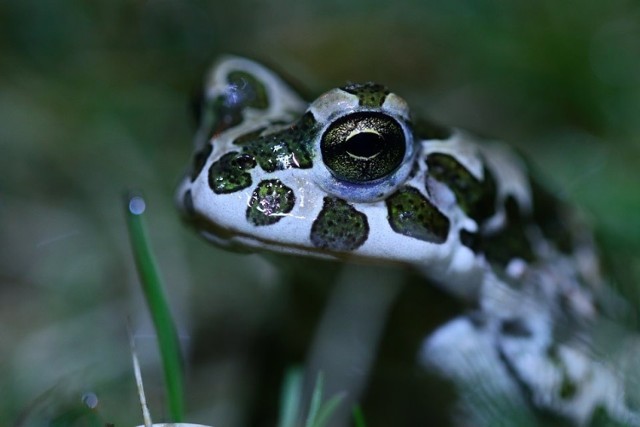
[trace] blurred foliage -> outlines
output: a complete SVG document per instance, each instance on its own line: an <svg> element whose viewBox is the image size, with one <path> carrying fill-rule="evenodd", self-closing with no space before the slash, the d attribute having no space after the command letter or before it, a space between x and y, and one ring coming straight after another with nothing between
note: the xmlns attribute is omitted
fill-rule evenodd
<svg viewBox="0 0 640 427"><path fill-rule="evenodd" d="M632 0L541 1L431 0L310 2L286 0L259 1L149 0L145 1L7 0L0 3L0 386L0 425L20 420L59 419L90 390L100 398L97 409L106 422L132 426L139 418L125 332L125 318L132 313L150 350L155 347L135 276L119 203L124 189L143 188L149 202L151 234L171 299L180 320L183 343L193 353L187 398L190 421L229 426L247 423L242 404L252 400L251 378L257 371L248 367L246 354L252 340L271 327L283 299L274 268L255 257L239 257L210 247L181 226L173 207L172 191L190 155L191 122L188 105L209 61L223 52L239 53L265 61L293 77L315 94L349 80L375 80L386 84L409 100L418 113L515 143L528 154L558 193L584 208L594 224L615 284L638 305L640 274L640 172L640 6ZM162 414L162 383L152 350L146 359L150 406ZM211 350L197 339L209 336Z"/></svg>

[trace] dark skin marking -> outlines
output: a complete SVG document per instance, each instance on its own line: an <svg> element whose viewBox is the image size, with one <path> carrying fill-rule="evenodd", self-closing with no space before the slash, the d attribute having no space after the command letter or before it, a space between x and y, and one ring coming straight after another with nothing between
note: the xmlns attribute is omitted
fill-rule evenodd
<svg viewBox="0 0 640 427"><path fill-rule="evenodd" d="M427 156L428 175L448 186L454 194L459 205L466 214L480 224L495 213L496 207L497 190L495 180L489 170L485 166L484 171L484 179L481 181L474 176L460 163L449 154L435 153Z"/></svg>
<svg viewBox="0 0 640 427"><path fill-rule="evenodd" d="M244 108L249 107L259 109L264 109L268 108L269 102L265 86L254 76L248 72L236 70L238 71L231 71L227 76L227 81L229 85L229 98L233 97L233 104L239 104Z"/></svg>
<svg viewBox="0 0 640 427"><path fill-rule="evenodd" d="M233 144L238 145L245 145L259 138L262 132L267 128L263 127L262 127L258 129L239 136L233 140Z"/></svg>
<svg viewBox="0 0 640 427"><path fill-rule="evenodd" d="M518 318L512 318L510 319L506 319L501 322L500 329L502 334L508 335L512 337L525 338L530 338L533 334L532 332L523 320Z"/></svg>
<svg viewBox="0 0 640 427"><path fill-rule="evenodd" d="M421 240L433 243L444 243L447 239L449 231L450 225L449 219L443 214L415 188L407 186L400 189L387 198L385 202L387 206L389 223L394 231L401 234Z"/></svg>
<svg viewBox="0 0 640 427"><path fill-rule="evenodd" d="M183 198L182 205L187 216L189 217L193 217L196 215L195 210L193 203L193 199L192 195L191 190L187 190L184 194Z"/></svg>
<svg viewBox="0 0 640 427"><path fill-rule="evenodd" d="M249 155L236 152L231 152L224 155L217 161L212 164L209 170L209 187L217 194L223 194L232 193L251 186L251 176L247 171L255 167L256 163L255 159Z"/></svg>
<svg viewBox="0 0 640 427"><path fill-rule="evenodd" d="M473 251L477 253L481 251L481 237L476 233L468 231L469 230L462 229L459 234L460 242L465 246L469 247Z"/></svg>
<svg viewBox="0 0 640 427"><path fill-rule="evenodd" d="M533 261L535 258L532 247L526 234L526 228L529 223L526 218L522 216L516 200L512 196L508 196L505 202L505 206L507 218L507 222L504 228L495 234L483 236L481 245L488 260L504 267L514 258L519 258L529 262Z"/></svg>
<svg viewBox="0 0 640 427"><path fill-rule="evenodd" d="M210 139L216 135L228 129L239 125L243 119L242 115L243 107L238 105L228 105L228 102L224 95L220 95L210 101L205 101L201 121L200 119L201 126L206 126L208 130L206 139Z"/></svg>
<svg viewBox="0 0 640 427"><path fill-rule="evenodd" d="M319 248L342 252L355 250L365 242L369 233L369 227L367 219L365 215L358 211L345 201L341 199L333 197L325 197L323 201L323 207L320 213L313 223L311 230L310 238L313 245Z"/></svg>
<svg viewBox="0 0 640 427"><path fill-rule="evenodd" d="M255 138L250 138L249 134L242 136L240 141L235 143L241 144L243 153L253 156L264 171L271 172L292 168L308 169L312 167L311 141L317 130L317 124L311 112L307 112L287 129L260 136L260 132L254 134Z"/></svg>
<svg viewBox="0 0 640 427"><path fill-rule="evenodd" d="M559 391L559 396L563 399L570 399L574 397L578 390L578 386L575 382L570 379L568 375L566 366L560 357L558 353L558 348L555 344L548 347L547 352L548 357L557 367L561 369L563 376L561 385Z"/></svg>
<svg viewBox="0 0 640 427"><path fill-rule="evenodd" d="M279 180L275 179L261 181L253 192L248 204L246 215L247 220L254 225L259 226L271 225L276 223L292 210L295 204L295 196L293 190L285 185Z"/></svg>
<svg viewBox="0 0 640 427"><path fill-rule="evenodd" d="M533 206L533 219L535 223L539 225L542 232L546 238L552 241L561 252L568 253L572 251L574 246L568 206L537 182L531 179Z"/></svg>
<svg viewBox="0 0 640 427"><path fill-rule="evenodd" d="M198 127L207 127L207 139L242 123L245 108L267 109L269 102L265 86L254 76L244 71L237 70L230 72L227 76L227 86L225 92L212 99L208 99L203 95L199 96L194 111L197 116Z"/></svg>
<svg viewBox="0 0 640 427"><path fill-rule="evenodd" d="M201 172L204 166L212 151L212 145L207 143L202 149L196 152L193 159L192 170L190 175L192 183L196 179Z"/></svg>
<svg viewBox="0 0 640 427"><path fill-rule="evenodd" d="M381 107L390 91L385 86L371 82L366 83L351 83L339 89L341 89L349 93L356 95L359 99L359 105L370 107Z"/></svg>

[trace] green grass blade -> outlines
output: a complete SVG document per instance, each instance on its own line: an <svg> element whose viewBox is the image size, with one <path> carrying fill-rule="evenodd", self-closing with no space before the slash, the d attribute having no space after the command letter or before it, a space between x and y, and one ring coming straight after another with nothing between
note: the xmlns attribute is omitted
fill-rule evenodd
<svg viewBox="0 0 640 427"><path fill-rule="evenodd" d="M184 413L182 366L180 348L174 323L163 290L163 286L147 237L143 217L145 206L144 198L137 196L127 196L126 201L126 220L132 249L136 265L144 293L156 331L163 367L170 414L173 422L182 422Z"/></svg>
<svg viewBox="0 0 640 427"><path fill-rule="evenodd" d="M324 403L318 411L316 419L314 420L313 427L324 427L328 422L340 403L344 400L345 394L337 394Z"/></svg>
<svg viewBox="0 0 640 427"><path fill-rule="evenodd" d="M281 395L280 420L279 418L278 427L296 427L299 416L301 406L302 386L302 371L298 368L290 368L286 373Z"/></svg>
<svg viewBox="0 0 640 427"><path fill-rule="evenodd" d="M322 398L323 380L323 376L322 372L319 372L316 381L314 389L312 395L308 416L305 423L305 427L313 427L315 421L319 411L321 404Z"/></svg>
<svg viewBox="0 0 640 427"><path fill-rule="evenodd" d="M354 427L366 427L366 423L364 417L364 415L360 406L361 405L355 405L353 406L352 411L352 416L354 423Z"/></svg>

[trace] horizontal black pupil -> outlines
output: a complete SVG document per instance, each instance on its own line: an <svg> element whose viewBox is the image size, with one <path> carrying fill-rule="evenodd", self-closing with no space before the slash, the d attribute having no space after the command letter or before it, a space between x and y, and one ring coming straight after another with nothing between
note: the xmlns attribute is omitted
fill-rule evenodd
<svg viewBox="0 0 640 427"><path fill-rule="evenodd" d="M333 122L322 136L320 147L324 163L334 176L339 180L358 183L364 183L380 179L394 172L401 165L406 149L406 142L401 125L389 115L379 112L371 112L367 111L353 113L342 117Z"/></svg>
<svg viewBox="0 0 640 427"><path fill-rule="evenodd" d="M367 159L372 157L381 152L385 142L384 138L379 134L365 131L352 136L346 142L345 140L344 148L346 152L354 156Z"/></svg>

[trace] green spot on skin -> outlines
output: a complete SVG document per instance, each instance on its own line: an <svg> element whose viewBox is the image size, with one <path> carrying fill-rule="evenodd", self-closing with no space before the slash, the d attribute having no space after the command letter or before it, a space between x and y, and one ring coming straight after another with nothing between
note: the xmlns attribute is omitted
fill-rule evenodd
<svg viewBox="0 0 640 427"><path fill-rule="evenodd" d="M254 157L262 169L267 172L271 172L293 168L307 169L312 167L311 142L316 131L316 122L311 113L306 113L301 119L286 129L276 132L261 136L257 132L253 140L248 133L235 143L241 144L243 152Z"/></svg>
<svg viewBox="0 0 640 427"><path fill-rule="evenodd" d="M506 266L512 259L517 258L530 262L535 259L534 253L526 233L527 223L521 214L516 200L511 196L506 199L505 204L507 219L506 225L498 233L486 236L483 236L481 245L487 258L490 262L496 263L502 266Z"/></svg>
<svg viewBox="0 0 640 427"><path fill-rule="evenodd" d="M212 146L207 143L204 148L195 153L193 161L193 168L191 174L191 181L193 182L201 172L206 162L212 151Z"/></svg>
<svg viewBox="0 0 640 427"><path fill-rule="evenodd" d="M622 422L614 419L612 417L609 413L609 411L604 404L598 404L595 408L592 415L589 425L589 427L605 426L608 427L628 427L628 424ZM626 394L627 397L629 394Z"/></svg>
<svg viewBox="0 0 640 427"><path fill-rule="evenodd" d="M382 106L386 97L390 92L385 86L371 82L361 84L359 83L351 83L341 88L341 89L358 97L359 99L359 105L369 107L378 107Z"/></svg>
<svg viewBox="0 0 640 427"><path fill-rule="evenodd" d="M265 86L255 77L245 71L231 71L227 77L227 87L223 93L211 99L203 98L198 119L198 126L207 129L207 139L242 123L244 110L249 107L263 110L268 108L269 102Z"/></svg>
<svg viewBox="0 0 640 427"><path fill-rule="evenodd" d="M242 146L250 143L254 141L259 138L262 132L267 128L263 127L239 136L233 140L233 144Z"/></svg>
<svg viewBox="0 0 640 427"><path fill-rule="evenodd" d="M207 140L220 133L241 123L242 121L242 113L243 105L232 104L228 102L227 97L220 95L214 99L205 103L203 109L199 123L199 127L207 129Z"/></svg>
<svg viewBox="0 0 640 427"><path fill-rule="evenodd" d="M345 201L334 197L325 197L322 210L312 225L310 238L313 245L319 248L335 251L351 251L356 249L362 245L367 239L369 232L369 227L367 219L365 215L354 208Z"/></svg>
<svg viewBox="0 0 640 427"><path fill-rule="evenodd" d="M295 196L293 190L283 184L280 180L273 179L261 181L253 192L246 211L246 217L249 222L254 225L259 226L271 225L276 223L292 210L295 204Z"/></svg>
<svg viewBox="0 0 640 427"><path fill-rule="evenodd" d="M565 253L570 253L574 246L573 237L571 232L574 227L572 223L571 213L567 205L560 200L537 182L534 179L530 180L532 188L533 210L533 220L539 225L542 232L545 236L554 243L559 250Z"/></svg>
<svg viewBox="0 0 640 427"><path fill-rule="evenodd" d="M468 231L469 230L462 229L459 234L459 238L461 243L469 248L476 253L480 251L480 244L481 240L480 236L476 233Z"/></svg>
<svg viewBox="0 0 640 427"><path fill-rule="evenodd" d="M183 197L182 204L183 210L184 208L184 213L189 217L195 217L196 215L195 209L194 207L192 194L190 189L189 191L186 191Z"/></svg>
<svg viewBox="0 0 640 427"><path fill-rule="evenodd" d="M578 388L576 384L565 374L562 381L560 389L559 394L562 399L572 399L577 394Z"/></svg>
<svg viewBox="0 0 640 427"><path fill-rule="evenodd" d="M461 209L471 218L480 223L495 214L497 193L495 180L487 168L484 169L484 180L480 181L474 176L461 164L450 155L437 153L428 156L427 160L428 172L430 176L448 186L454 194L457 202Z"/></svg>
<svg viewBox="0 0 640 427"><path fill-rule="evenodd" d="M505 335L513 337L522 338L530 338L533 334L529 328L524 320L516 317L503 320L500 327L500 332Z"/></svg>
<svg viewBox="0 0 640 427"><path fill-rule="evenodd" d="M562 382L558 391L561 399L573 399L578 391L579 384L577 384L569 377L566 365L559 355L557 345L553 344L547 350L547 356L550 362L552 362L562 373Z"/></svg>
<svg viewBox="0 0 640 427"><path fill-rule="evenodd" d="M388 213L388 219L391 226L394 231L407 236L432 243L443 243L447 240L450 224L449 219L443 214L416 189L412 187L407 186L402 188L387 198L386 202Z"/></svg>
<svg viewBox="0 0 640 427"><path fill-rule="evenodd" d="M236 152L231 152L224 155L217 161L212 164L209 170L209 187L217 194L223 194L232 193L251 186L251 176L247 171L255 167L256 163L255 159L249 155Z"/></svg>
<svg viewBox="0 0 640 427"><path fill-rule="evenodd" d="M268 108L269 102L265 86L254 76L244 71L233 71L228 74L227 79L230 89L229 91L232 95L237 97L243 105L243 107L250 107L258 109L264 109Z"/></svg>

